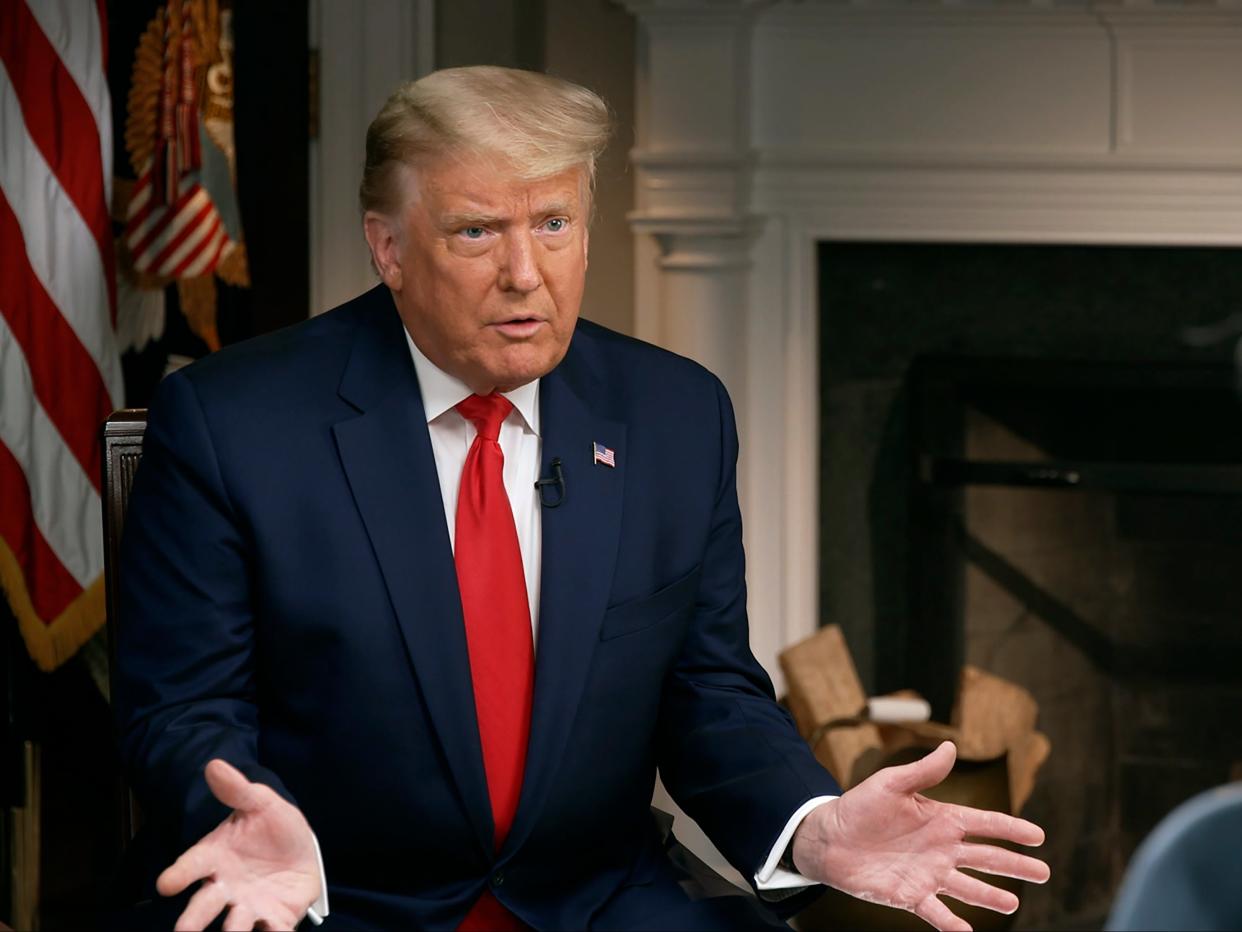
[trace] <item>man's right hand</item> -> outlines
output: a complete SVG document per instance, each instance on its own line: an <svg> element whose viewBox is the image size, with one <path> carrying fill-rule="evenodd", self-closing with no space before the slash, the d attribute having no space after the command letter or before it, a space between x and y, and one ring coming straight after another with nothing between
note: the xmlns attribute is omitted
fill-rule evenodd
<svg viewBox="0 0 1242 932"><path fill-rule="evenodd" d="M321 894L321 880L313 833L301 812L266 785L250 782L243 774L221 759L210 760L204 774L215 797L234 810L231 815L167 868L157 880L157 889L161 895L174 896L201 879L202 885L191 898L174 929L179 930L203 929L227 908L223 930L252 930L258 924L267 929L294 929Z"/></svg>

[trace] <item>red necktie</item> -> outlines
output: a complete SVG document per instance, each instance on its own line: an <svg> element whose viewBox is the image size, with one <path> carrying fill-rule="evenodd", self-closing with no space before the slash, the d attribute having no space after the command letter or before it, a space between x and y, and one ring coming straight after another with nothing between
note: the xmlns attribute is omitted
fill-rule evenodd
<svg viewBox="0 0 1242 932"><path fill-rule="evenodd" d="M455 527L455 560L462 604L477 718L495 830L494 847L499 850L514 820L522 784L533 700L534 663L530 614L523 564L512 512L503 481L504 456L498 441L500 426L513 406L503 396L494 393L487 396L472 395L457 405L457 410L476 426L477 434L468 453L461 477ZM459 929L520 929L525 927L485 890Z"/></svg>

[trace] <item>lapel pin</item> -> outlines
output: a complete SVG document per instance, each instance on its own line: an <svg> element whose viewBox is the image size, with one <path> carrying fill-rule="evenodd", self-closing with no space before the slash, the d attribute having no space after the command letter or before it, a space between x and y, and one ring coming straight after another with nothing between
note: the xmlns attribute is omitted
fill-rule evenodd
<svg viewBox="0 0 1242 932"><path fill-rule="evenodd" d="M593 464L602 464L611 468L615 468L616 464L615 457L615 452L611 449L597 442L593 442Z"/></svg>

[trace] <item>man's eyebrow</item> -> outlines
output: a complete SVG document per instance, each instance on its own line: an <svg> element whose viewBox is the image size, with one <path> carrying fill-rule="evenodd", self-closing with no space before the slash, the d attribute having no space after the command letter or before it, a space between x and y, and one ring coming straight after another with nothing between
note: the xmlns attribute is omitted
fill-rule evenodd
<svg viewBox="0 0 1242 932"><path fill-rule="evenodd" d="M534 211L535 216L545 217L564 214L565 215L571 214L575 211L572 202L566 201L554 201L540 206L538 210Z"/></svg>
<svg viewBox="0 0 1242 932"><path fill-rule="evenodd" d="M440 223L443 227L492 226L502 223L502 218L478 212L455 212L441 215Z"/></svg>

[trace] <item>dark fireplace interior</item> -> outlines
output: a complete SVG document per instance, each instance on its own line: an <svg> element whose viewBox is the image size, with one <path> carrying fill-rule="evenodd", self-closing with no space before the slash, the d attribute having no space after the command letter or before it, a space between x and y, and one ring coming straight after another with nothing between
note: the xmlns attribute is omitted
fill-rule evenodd
<svg viewBox="0 0 1242 932"><path fill-rule="evenodd" d="M866 687L874 693L913 687L932 700L937 719L947 720L957 671L964 661L1019 683L1034 694L1053 750L1024 814L1046 827L1053 881L1027 893L1018 928L1099 927L1134 848L1165 813L1196 792L1242 776L1242 730L1234 722L1242 703L1242 493L1242 412L1233 357L1240 330L1229 317L1242 307L1242 251L1232 249L935 244L823 243L821 253L821 620L842 626Z"/></svg>

